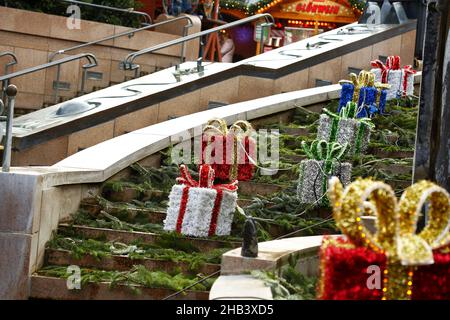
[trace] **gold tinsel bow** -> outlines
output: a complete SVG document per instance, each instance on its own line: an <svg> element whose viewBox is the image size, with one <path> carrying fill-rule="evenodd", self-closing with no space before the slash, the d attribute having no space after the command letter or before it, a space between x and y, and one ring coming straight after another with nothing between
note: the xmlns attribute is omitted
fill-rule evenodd
<svg viewBox="0 0 450 320"><path fill-rule="evenodd" d="M232 124L228 130L226 121L222 119L210 119L207 123L202 132L208 136L207 149L212 147L212 136L217 135L222 135L225 139L231 132L233 135L233 152L231 156L231 161L232 165L230 171L230 180L236 180L238 175L238 144L242 141L245 136L250 136L253 131L252 125L247 121L243 120L239 120ZM208 159L205 159L207 164L211 162L209 158L211 153L208 149L206 152Z"/></svg>
<svg viewBox="0 0 450 320"><path fill-rule="evenodd" d="M413 288L412 278L414 269L421 265L428 265L434 263L432 250L448 245L450 241L449 229L450 225L450 196L446 190L428 181L421 181L407 188L398 202L393 189L387 184L369 179L359 179L346 187L345 191L338 178L334 177L330 180L329 197L333 207L333 216L338 226L354 245L368 247L375 251L386 255L387 261L383 291L383 299L410 299ZM420 233L416 234L417 224L422 208L428 200L429 205L427 223L425 227ZM361 215L376 215L376 233L372 234L367 230L361 219Z"/></svg>
<svg viewBox="0 0 450 320"><path fill-rule="evenodd" d="M357 76L354 72L349 74L350 80L340 80L339 83L340 84L348 83L353 84L354 87L353 102L358 103L360 94L361 88L366 87L371 87L375 86L378 92L377 97L377 103L379 103L380 95L382 90L391 88L389 84L384 84L380 82L375 82L375 75L373 72L362 70Z"/></svg>

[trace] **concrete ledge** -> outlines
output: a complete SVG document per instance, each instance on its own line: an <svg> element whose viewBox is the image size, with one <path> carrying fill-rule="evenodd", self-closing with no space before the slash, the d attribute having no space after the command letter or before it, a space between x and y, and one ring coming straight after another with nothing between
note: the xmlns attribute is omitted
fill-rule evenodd
<svg viewBox="0 0 450 320"><path fill-rule="evenodd" d="M312 236L310 237L306 237L290 238L259 243L259 253L257 258L247 258L241 256L241 248L234 249L224 254L222 258L221 273L223 275L236 274L244 274L254 270L261 270L274 271L278 269L287 262L290 257L295 254L301 259L316 256L322 241L323 236Z"/></svg>
<svg viewBox="0 0 450 320"><path fill-rule="evenodd" d="M264 282L249 275L232 275L228 276L221 276L215 281L211 289L209 297L210 300L271 300L272 296L271 289L264 284Z"/></svg>
<svg viewBox="0 0 450 320"><path fill-rule="evenodd" d="M248 274L254 270L264 270L279 273L282 267L287 264L291 257L297 258L296 269L308 276L317 276L319 265L318 253L322 242L323 236L304 237L290 238L259 243L259 252L257 258L247 258L241 256L241 248L239 248L229 251L222 256L221 275L214 284L210 292L210 300L227 299L273 299L271 289L265 285L263 281L255 278Z"/></svg>

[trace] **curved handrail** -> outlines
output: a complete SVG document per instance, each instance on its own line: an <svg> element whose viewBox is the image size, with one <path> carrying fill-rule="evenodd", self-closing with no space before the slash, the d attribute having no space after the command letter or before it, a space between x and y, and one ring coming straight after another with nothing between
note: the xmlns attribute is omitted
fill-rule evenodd
<svg viewBox="0 0 450 320"><path fill-rule="evenodd" d="M97 8L126 13L135 14L140 16L144 18L145 22L140 23L145 26L152 24L152 19L149 14L140 11L136 11L132 8L128 9L125 9L113 7L102 5L83 2L79 1L71 0L59 0L61 1L77 5L82 5Z"/></svg>
<svg viewBox="0 0 450 320"><path fill-rule="evenodd" d="M9 51L5 51L0 53L0 58L5 57L3 56L8 56L12 58L12 61L6 64L5 63L4 74L7 75L9 71L9 67L18 63L18 60L15 54ZM8 80L2 82L2 86L1 99L4 100L5 100L6 92L6 90L9 84ZM3 109L0 108L0 115L3 114Z"/></svg>
<svg viewBox="0 0 450 320"><path fill-rule="evenodd" d="M22 76L28 74L32 73L55 66L67 63L73 61L78 60L82 60L80 59L85 58L88 60L88 64L83 65L83 68L88 69L97 66L97 60L94 54L88 53L83 53L77 55L71 56L61 59L44 64L25 69L6 75L0 77L0 81L10 80L10 79Z"/></svg>
<svg viewBox="0 0 450 320"><path fill-rule="evenodd" d="M83 75L81 85L81 92L84 93L84 87L86 80L86 70L90 68L94 67L98 65L95 55L88 53L82 53L77 55L71 56L54 61L44 64L22 70L18 71L14 73L3 75L5 76L0 76L0 80L3 84L4 88L9 81L11 79L22 76L42 70L47 69L54 66L59 66L66 63L77 60L80 60L84 58L89 62L82 66L83 70Z"/></svg>
<svg viewBox="0 0 450 320"><path fill-rule="evenodd" d="M257 20L263 18L265 19L267 23L274 24L274 18L268 13L264 13L262 14L258 14L245 18L222 25L206 30L193 34L160 44L127 55L124 60L121 64L125 70L132 70L136 67L133 62L138 56L160 50L165 48L192 40L213 33L240 25Z"/></svg>
<svg viewBox="0 0 450 320"><path fill-rule="evenodd" d="M14 53L7 51L0 53L0 58L6 56L10 56L12 59L12 61L6 64L5 67L5 74L6 74L9 67L18 63L18 61L17 57Z"/></svg>
<svg viewBox="0 0 450 320"><path fill-rule="evenodd" d="M181 16L173 19L163 21L151 25L136 29L127 31L110 36L97 40L85 43L75 46L64 49L62 49L50 54L49 58L49 62L53 61L54 58L59 54L64 54L68 52L104 42L106 41L113 40L120 37L130 35L146 30L161 26L170 23L185 19L190 22L183 27L188 28L193 27L193 19L189 16Z"/></svg>

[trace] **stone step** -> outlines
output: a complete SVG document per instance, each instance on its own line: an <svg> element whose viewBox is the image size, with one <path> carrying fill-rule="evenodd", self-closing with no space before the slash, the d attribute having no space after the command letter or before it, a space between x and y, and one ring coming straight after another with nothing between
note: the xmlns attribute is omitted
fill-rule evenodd
<svg viewBox="0 0 450 320"><path fill-rule="evenodd" d="M188 263L184 262L176 262L167 260L151 259L132 259L127 256L121 255L112 255L107 257L99 258L88 254L79 259L72 256L70 251L58 249L46 249L45 256L45 260L47 265L65 266L70 265L76 265L83 268L91 268L112 271L128 271L135 265L142 265L147 269L151 271L163 271L168 273L181 272L187 274L196 274L200 273L208 275L220 270L220 265L207 263L200 266L196 270L191 270Z"/></svg>
<svg viewBox="0 0 450 320"><path fill-rule="evenodd" d="M308 136L312 134L314 134L307 128L297 128L285 127L287 128L282 128L280 131L281 133L294 136Z"/></svg>
<svg viewBox="0 0 450 320"><path fill-rule="evenodd" d="M112 202L118 202L123 203L130 202L134 200L146 201L151 200L168 200L169 193L163 191L157 190L148 190L142 195L136 190L132 188L125 188L121 191L109 191L103 195L106 199ZM253 196L257 194L265 196L278 192L286 188L288 186L274 184L262 183L251 181L239 181L239 189L238 194L246 196ZM283 174L280 171L279 174Z"/></svg>
<svg viewBox="0 0 450 320"><path fill-rule="evenodd" d="M244 195L253 196L258 195L265 196L273 194L279 192L288 187L288 186L273 184L253 182L254 181L240 181L238 187L239 185L238 193Z"/></svg>
<svg viewBox="0 0 450 320"><path fill-rule="evenodd" d="M157 190L146 190L142 192L134 188L130 187L124 187L122 190L118 191L111 190L109 189L102 192L103 197L108 200L114 202L130 202L133 200L147 201L150 200L164 200L168 198L168 193L163 191Z"/></svg>
<svg viewBox="0 0 450 320"><path fill-rule="evenodd" d="M377 157L380 158L389 158L396 159L413 158L414 156L414 151L408 151L410 150L402 151L393 151L385 150L377 148L368 148L368 153L372 154Z"/></svg>
<svg viewBox="0 0 450 320"><path fill-rule="evenodd" d="M174 293L174 290L162 288L148 288L141 286L133 286L133 288L139 290L139 293L124 285L119 285L112 287L107 282L82 284L81 290L68 290L67 285L67 280L62 278L51 277L36 275L31 275L31 293L30 297L33 299L68 300L160 300L165 298ZM172 298L175 300L208 300L209 296L209 292L205 291L191 291L187 290L184 294L180 294Z"/></svg>
<svg viewBox="0 0 450 320"><path fill-rule="evenodd" d="M303 160L307 159L307 156L305 155L293 154L291 155L280 155L280 158L282 158L288 161L289 163L298 164Z"/></svg>
<svg viewBox="0 0 450 320"><path fill-rule="evenodd" d="M108 204L107 206L103 206L98 203L96 199L91 198L81 201L80 208L88 212L93 216L101 215L101 211L105 211L110 214L114 216L125 211L127 212L130 219L132 219L137 215L144 215L148 218L148 222L156 224L162 224L166 216L166 212L152 209L143 208L139 208L130 206L125 207L126 203L120 203L123 205L121 206L114 204Z"/></svg>
<svg viewBox="0 0 450 320"><path fill-rule="evenodd" d="M141 241L148 244L157 242L163 239L162 235L153 233L107 229L103 228L96 228L78 225L60 224L58 228L60 232L69 234L73 233L80 237L96 239L100 239L107 241L114 241L129 244L135 241ZM226 247L235 248L241 246L241 242L220 240L206 239L186 237L180 237L180 241L187 241L201 251L206 251L218 248L228 248Z"/></svg>
<svg viewBox="0 0 450 320"><path fill-rule="evenodd" d="M412 174L412 165L397 164L377 163L374 165L377 169L385 171L391 174L398 175L398 174L405 175Z"/></svg>
<svg viewBox="0 0 450 320"><path fill-rule="evenodd" d="M166 211L159 211L151 209L130 207L125 210L130 214L129 215L129 218L133 218L134 216L138 214L147 216L149 223L158 224L163 224L166 216ZM90 200L84 201L80 204L80 208L86 211L93 216L97 216L100 215L102 210L114 216L123 211L126 209L122 207L119 208L113 207L104 208L104 207L97 203L90 203ZM251 204L254 200L247 198L241 198L237 200L238 207L245 207ZM241 196L241 194L238 195Z"/></svg>

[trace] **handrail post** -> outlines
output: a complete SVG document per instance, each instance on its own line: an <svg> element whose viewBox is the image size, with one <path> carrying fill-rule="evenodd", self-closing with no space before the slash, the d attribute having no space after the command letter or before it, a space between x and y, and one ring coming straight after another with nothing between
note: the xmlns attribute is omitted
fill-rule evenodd
<svg viewBox="0 0 450 320"><path fill-rule="evenodd" d="M180 64L184 63L185 59L185 50L186 44L184 41L181 46L180 60ZM190 27L190 25L186 25L183 27L183 31L182 36L183 37L187 36L188 32L188 27Z"/></svg>
<svg viewBox="0 0 450 320"><path fill-rule="evenodd" d="M57 67L56 84L55 88L54 89L54 103L56 104L58 103L59 93L60 74L61 72L61 65L58 65Z"/></svg>
<svg viewBox="0 0 450 320"><path fill-rule="evenodd" d="M9 85L6 90L6 94L8 99L7 106L7 118L5 143L3 156L2 171L5 172L9 172L11 163L12 141L12 129L14 114L14 109L17 92L17 87L14 85Z"/></svg>
<svg viewBox="0 0 450 320"><path fill-rule="evenodd" d="M81 83L80 91L83 96L85 93L85 85L87 81L87 68L83 67Z"/></svg>
<svg viewBox="0 0 450 320"><path fill-rule="evenodd" d="M3 80L2 82L2 86L1 99L2 101L6 101L6 90L8 86L9 82L8 78L7 80Z"/></svg>
<svg viewBox="0 0 450 320"><path fill-rule="evenodd" d="M140 72L140 65L137 65L134 71L134 77L136 80L139 76Z"/></svg>

